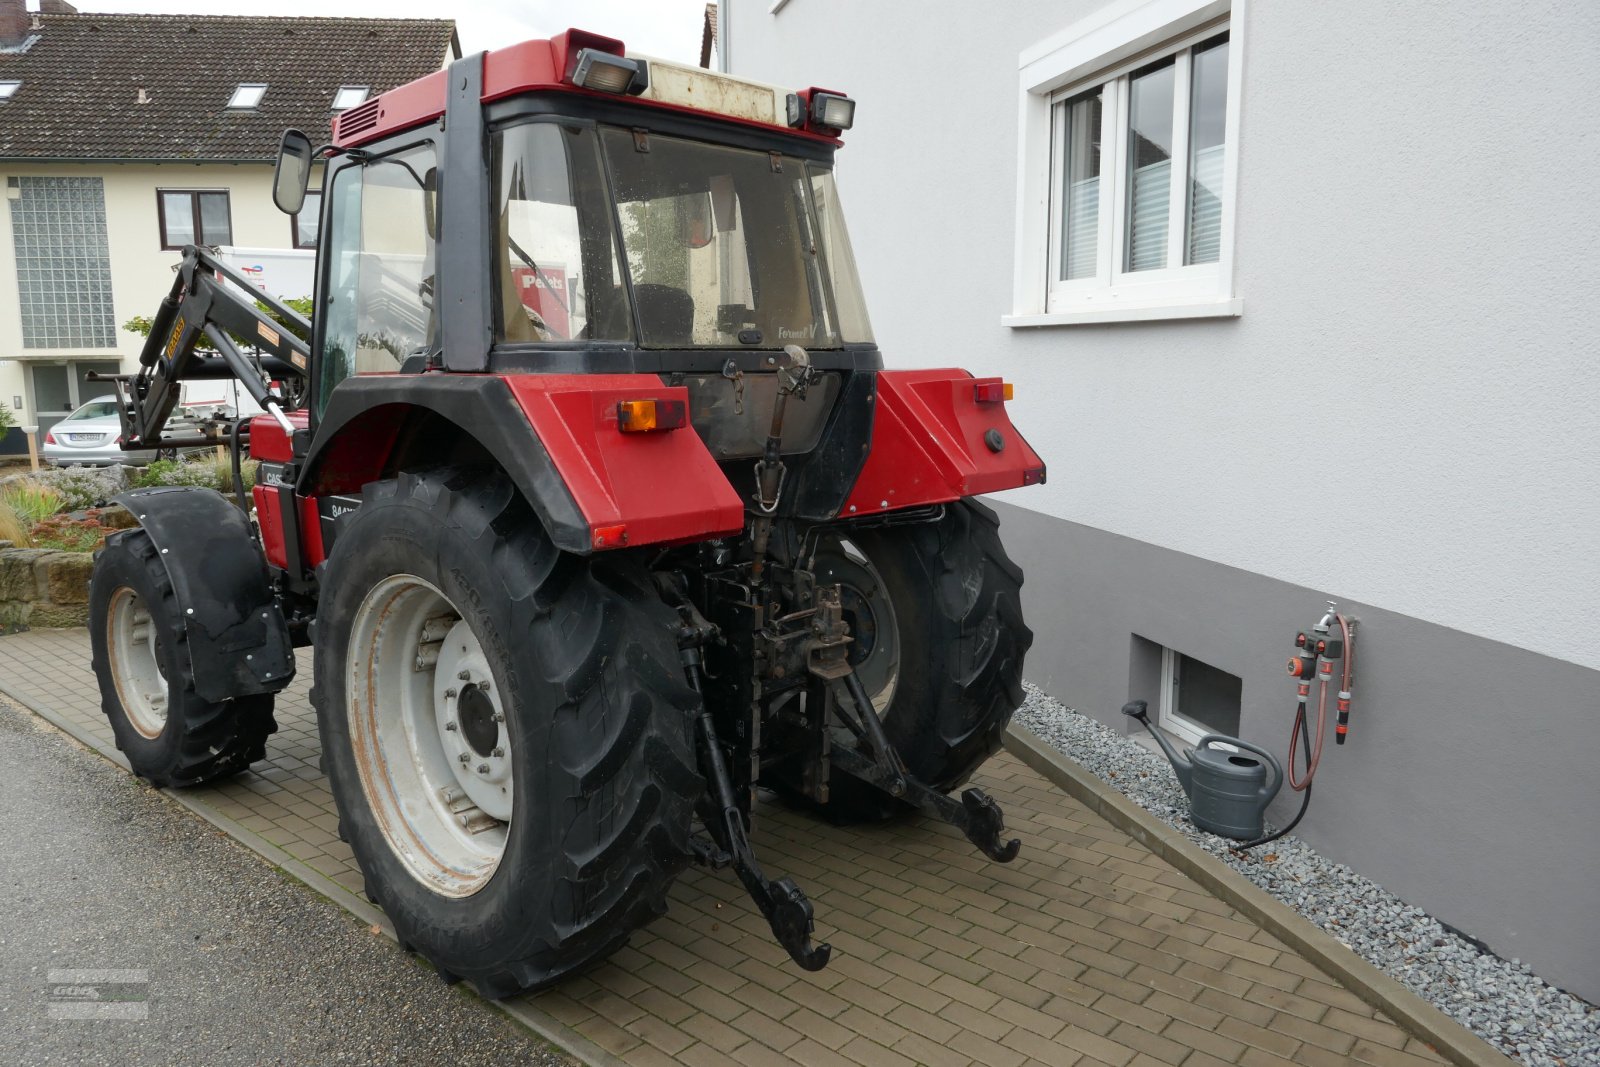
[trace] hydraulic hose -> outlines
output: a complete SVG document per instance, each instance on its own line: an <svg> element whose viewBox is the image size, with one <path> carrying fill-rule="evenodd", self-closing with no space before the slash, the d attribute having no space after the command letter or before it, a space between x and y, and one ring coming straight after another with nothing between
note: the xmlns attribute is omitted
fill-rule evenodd
<svg viewBox="0 0 1600 1067"><path fill-rule="evenodd" d="M237 504L247 517L250 511L243 485L240 434L240 429L243 419L236 416L230 431L231 473Z"/></svg>

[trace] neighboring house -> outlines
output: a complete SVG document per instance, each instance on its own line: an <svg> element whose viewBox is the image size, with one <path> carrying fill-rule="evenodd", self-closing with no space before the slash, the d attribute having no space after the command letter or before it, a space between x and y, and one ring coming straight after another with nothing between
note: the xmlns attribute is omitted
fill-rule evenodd
<svg viewBox="0 0 1600 1067"><path fill-rule="evenodd" d="M1027 676L1063 702L1124 732L1123 702L1145 697L1173 735L1232 732L1286 755L1295 694L1283 668L1296 632L1316 622L1329 598L1360 623L1350 743L1327 743L1303 837L1318 849L1582 997L1600 1001L1600 791L1594 783L1600 756L1600 406L1594 394L1600 302L1600 117L1585 56L1600 52L1600 7L1510 0L1490 5L1164 0L1027 0L988 6L957 0L872 5L835 0L722 0L723 69L779 84L829 86L860 101L838 168L878 340L890 365L958 365L1016 383L1012 417L1049 464L1047 485L999 497L1006 541L1026 571L1025 611L1036 633ZM1300 800L1286 788L1270 813L1282 825Z"/></svg>
<svg viewBox="0 0 1600 1067"><path fill-rule="evenodd" d="M316 197L293 219L279 212L270 199L273 165L281 132L291 125L326 140L334 113L439 68L459 52L452 20L78 14L59 0L45 0L43 13L28 12L23 0L0 0L0 180L5 186L5 210L0 210L0 402L10 406L18 424L48 428L80 403L111 389L85 380L86 372L134 369L142 339L120 327L133 316L151 316L170 287L180 248L189 243L267 250L312 247L316 238Z"/></svg>

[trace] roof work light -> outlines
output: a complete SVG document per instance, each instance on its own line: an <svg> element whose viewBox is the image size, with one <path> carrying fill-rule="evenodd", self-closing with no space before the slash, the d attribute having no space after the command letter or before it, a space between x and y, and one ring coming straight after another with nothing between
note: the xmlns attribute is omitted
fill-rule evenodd
<svg viewBox="0 0 1600 1067"><path fill-rule="evenodd" d="M847 130L852 127L856 102L842 94L812 87L799 93L790 94L787 99L787 121L790 126L819 132Z"/></svg>
<svg viewBox="0 0 1600 1067"><path fill-rule="evenodd" d="M596 91L637 95L645 91L649 85L648 66L642 61L615 55L593 48L579 50L570 79L575 86Z"/></svg>

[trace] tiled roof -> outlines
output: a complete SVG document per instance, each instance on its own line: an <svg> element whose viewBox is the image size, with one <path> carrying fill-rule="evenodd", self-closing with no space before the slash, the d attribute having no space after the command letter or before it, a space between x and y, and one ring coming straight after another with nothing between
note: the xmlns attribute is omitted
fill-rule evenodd
<svg viewBox="0 0 1600 1067"><path fill-rule="evenodd" d="M0 81L21 80L21 87L0 105L0 159L215 160L269 160L275 157L280 134L289 125L303 129L315 140L329 136L332 99L341 85L367 85L374 95L437 70L457 49L453 20L86 14L45 14L25 51L0 50ZM257 109L229 110L226 105L240 83L266 83L269 87Z"/></svg>

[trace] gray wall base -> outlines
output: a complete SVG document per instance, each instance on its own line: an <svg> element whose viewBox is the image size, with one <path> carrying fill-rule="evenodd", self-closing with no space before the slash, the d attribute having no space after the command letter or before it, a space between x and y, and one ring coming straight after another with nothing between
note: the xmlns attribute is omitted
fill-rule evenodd
<svg viewBox="0 0 1600 1067"><path fill-rule="evenodd" d="M1241 677L1243 684L1240 734L1286 758L1296 692L1284 669L1295 632L1314 624L1330 598L1360 623L1350 742L1334 746L1331 698L1325 747L1312 805L1296 833L1316 848L1497 951L1528 963L1541 977L1592 1002L1600 1001L1600 828L1596 763L1600 761L1600 672L1340 597L1338 591L1307 588L991 500L1000 515L1006 547L1026 573L1023 610L1037 637L1028 659L1027 678L1061 701L1127 734L1120 706L1133 697L1156 701L1160 659L1150 648L1166 645ZM1300 798L1285 788L1268 816L1280 825L1292 816Z"/></svg>

